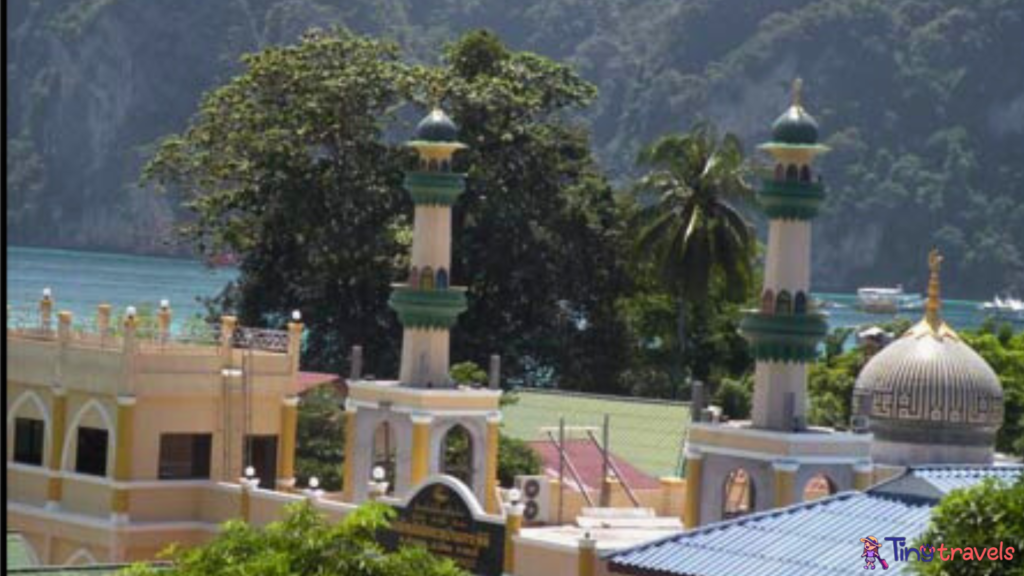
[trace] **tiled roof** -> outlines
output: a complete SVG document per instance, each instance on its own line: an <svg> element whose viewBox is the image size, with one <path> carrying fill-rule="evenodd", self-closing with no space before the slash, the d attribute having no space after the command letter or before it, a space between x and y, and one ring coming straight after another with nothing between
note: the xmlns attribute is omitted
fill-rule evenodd
<svg viewBox="0 0 1024 576"><path fill-rule="evenodd" d="M925 530L937 498L923 498L917 493L922 485L945 487L943 493L951 489L967 487L989 477L1012 479L1022 474L1022 467L995 467L960 468L947 467L912 469L902 476L866 492L845 492L823 499L772 510L706 526L612 554L607 557L612 571L629 574L669 576L729 576L737 574L784 574L788 576L813 576L851 573L862 565L860 539L870 535L882 540L888 536L903 536L910 542ZM887 574L909 573L908 562L893 562L890 557ZM898 494L891 488L901 484L912 489L909 494ZM884 545L881 557L892 556L891 549Z"/></svg>
<svg viewBox="0 0 1024 576"><path fill-rule="evenodd" d="M600 490L603 471L603 456L599 447L589 440L570 440L566 442L566 451L568 458L580 475L583 483L589 490ZM659 480L639 470L612 452L611 459L622 474L630 488L636 490L660 488ZM549 476L557 478L559 465L559 455L554 445L549 441L538 441L528 443L541 457L545 473ZM569 472L565 470L566 486L576 490L576 485Z"/></svg>
<svg viewBox="0 0 1024 576"><path fill-rule="evenodd" d="M301 395L310 390L329 383L344 388L344 380L337 374L302 371L297 374L296 385L296 392Z"/></svg>
<svg viewBox="0 0 1024 576"><path fill-rule="evenodd" d="M648 475L655 477L679 475L681 453L690 421L689 406L685 403L668 401L526 389L518 389L518 403L503 407L503 431L510 436L526 441L547 439L540 429L558 427L560 417L564 417L567 426L577 427L582 426L601 427L606 413L610 418L610 449ZM572 438L587 438L576 433Z"/></svg>

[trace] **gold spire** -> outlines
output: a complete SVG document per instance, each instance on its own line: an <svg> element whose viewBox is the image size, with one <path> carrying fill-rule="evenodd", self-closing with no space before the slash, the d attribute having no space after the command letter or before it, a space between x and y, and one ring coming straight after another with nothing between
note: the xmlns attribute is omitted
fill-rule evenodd
<svg viewBox="0 0 1024 576"><path fill-rule="evenodd" d="M940 312L941 307L940 290L940 271L943 258L936 248L930 251L928 258L930 273L930 277L928 287L928 297L926 305L926 319L933 329L937 330L942 323Z"/></svg>
<svg viewBox="0 0 1024 576"><path fill-rule="evenodd" d="M802 92L803 82L801 78L798 77L793 80L792 85L791 94L792 102L792 106L797 107L802 107Z"/></svg>
<svg viewBox="0 0 1024 576"><path fill-rule="evenodd" d="M956 339L960 337L942 319L940 313L941 308L940 287L940 271L943 258L937 249L932 249L929 253L928 260L930 275L927 293L927 300L925 306L925 316L923 320L909 330L907 334L916 337L927 334L939 338L950 337Z"/></svg>

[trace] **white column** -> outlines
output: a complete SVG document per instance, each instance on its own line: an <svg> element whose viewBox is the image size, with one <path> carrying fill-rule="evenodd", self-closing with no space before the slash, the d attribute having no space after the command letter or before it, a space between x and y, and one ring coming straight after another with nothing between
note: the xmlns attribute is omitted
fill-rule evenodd
<svg viewBox="0 0 1024 576"><path fill-rule="evenodd" d="M449 361L449 344L450 336L448 330L439 329L407 328L403 332L403 340L400 381L407 383L422 385L430 383L439 386L448 383Z"/></svg>
<svg viewBox="0 0 1024 576"><path fill-rule="evenodd" d="M779 430L792 430L794 418L804 419L807 399L805 386L807 367L805 363L779 362L770 362L758 361L756 366L752 420L755 427ZM791 409L786 405L791 402Z"/></svg>
<svg viewBox="0 0 1024 576"><path fill-rule="evenodd" d="M811 225L805 221L772 219L770 225L764 286L777 294L780 290L787 289L793 296L798 291L808 292L810 284L810 263Z"/></svg>
<svg viewBox="0 0 1024 576"><path fill-rule="evenodd" d="M430 266L435 272L442 267L450 272L451 214L450 206L427 206L419 205L415 207L414 237L412 251L412 265L421 271L424 266Z"/></svg>

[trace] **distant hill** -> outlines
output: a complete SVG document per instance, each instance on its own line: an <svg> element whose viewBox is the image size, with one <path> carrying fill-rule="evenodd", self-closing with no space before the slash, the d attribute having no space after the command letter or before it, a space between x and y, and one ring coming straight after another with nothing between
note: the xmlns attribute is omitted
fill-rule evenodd
<svg viewBox="0 0 1024 576"><path fill-rule="evenodd" d="M8 143L8 241L12 243L162 252L175 212L172 201L135 187L139 169L159 137L183 128L203 93L237 72L238 55L274 43L292 42L306 27L342 24L360 32L392 36L415 59L433 59L438 45L471 28L491 27L513 46L572 62L602 93L583 119L591 125L598 153L613 179L628 182L638 145L704 117L741 135L750 148L767 137L769 123L786 106L788 83L796 74L806 78L806 105L818 117L832 152L822 165L831 190L826 214L816 225L814 285L821 290L849 290L860 284L896 284L922 290L926 277L925 254L935 244L946 252L945 293L960 297L990 297L995 290L1024 293L1024 1L1018 0L617 0L178 0L163 3L122 0L20 0L7 6Z"/></svg>

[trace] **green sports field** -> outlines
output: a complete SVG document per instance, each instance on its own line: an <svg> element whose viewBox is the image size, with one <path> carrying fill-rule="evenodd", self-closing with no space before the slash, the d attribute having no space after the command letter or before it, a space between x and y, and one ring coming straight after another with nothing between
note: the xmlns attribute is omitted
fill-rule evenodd
<svg viewBox="0 0 1024 576"><path fill-rule="evenodd" d="M548 438L540 430L546 427L558 427L560 415L565 417L567 426L601 426L605 413L610 415L610 446L613 453L654 477L679 475L680 454L690 420L689 404L678 402L521 389L517 392L518 402L503 409L505 433L517 438L530 441ZM571 438L586 438L582 433L576 433Z"/></svg>

